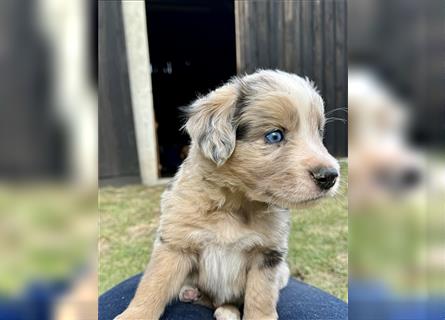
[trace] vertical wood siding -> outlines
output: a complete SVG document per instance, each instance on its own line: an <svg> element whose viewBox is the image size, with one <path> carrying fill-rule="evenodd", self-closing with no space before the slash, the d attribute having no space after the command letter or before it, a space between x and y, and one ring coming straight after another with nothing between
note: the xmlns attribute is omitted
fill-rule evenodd
<svg viewBox="0 0 445 320"><path fill-rule="evenodd" d="M121 7L121 1L99 1L99 43L98 47L99 69L99 178L106 178L124 176L139 176L139 166L137 154L129 85L127 62Z"/></svg>
<svg viewBox="0 0 445 320"><path fill-rule="evenodd" d="M280 1L266 0L235 0L236 29L237 37L237 60L239 73L250 73L259 68L275 68L305 76L315 81L325 101L326 112L339 108L347 108L347 65L346 0L299 0L292 1L284 0ZM347 125L345 121L335 121L328 124L326 128L325 144L332 153L337 156L347 156ZM338 118L347 119L347 113L342 109L329 115Z"/></svg>

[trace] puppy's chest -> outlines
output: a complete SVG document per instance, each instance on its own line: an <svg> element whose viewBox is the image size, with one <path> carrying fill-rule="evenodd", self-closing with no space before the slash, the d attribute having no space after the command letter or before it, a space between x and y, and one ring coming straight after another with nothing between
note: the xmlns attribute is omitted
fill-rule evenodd
<svg viewBox="0 0 445 320"><path fill-rule="evenodd" d="M223 246L215 244L211 244L202 250L199 261L198 277L199 287L203 289L210 294L215 304L220 304L237 301L243 298L246 283L248 264L247 251L241 247L233 246Z"/></svg>
<svg viewBox="0 0 445 320"><path fill-rule="evenodd" d="M231 227L226 226L224 227L220 226L205 237L210 240L203 245L199 258L198 279L199 287L203 289L210 294L215 304L232 303L242 300L245 289L248 269L254 254L268 243L267 236L247 228L238 228L232 225Z"/></svg>

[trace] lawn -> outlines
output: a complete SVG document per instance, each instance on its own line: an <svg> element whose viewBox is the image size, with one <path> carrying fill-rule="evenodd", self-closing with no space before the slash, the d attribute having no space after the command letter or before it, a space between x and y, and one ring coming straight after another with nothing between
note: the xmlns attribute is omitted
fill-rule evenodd
<svg viewBox="0 0 445 320"><path fill-rule="evenodd" d="M112 187L101 188L99 195L99 202L101 218L99 246L100 252L99 289L101 293L128 277L144 270L149 258L159 219L160 212L159 208L160 196L164 190L164 186L154 187L148 187L137 185L116 188ZM289 240L289 249L288 262L293 276L326 291L343 300L347 301L348 252L347 163L342 161L342 181L340 190L336 197L324 200L313 207L292 211L292 228Z"/></svg>
<svg viewBox="0 0 445 320"><path fill-rule="evenodd" d="M79 191L65 185L45 183L29 183L25 184L0 184L0 250L2 254L0 262L0 296L15 296L27 289L30 284L66 280L71 279L81 269L86 267L88 258L92 255L95 245L97 230L97 218L96 193Z"/></svg>

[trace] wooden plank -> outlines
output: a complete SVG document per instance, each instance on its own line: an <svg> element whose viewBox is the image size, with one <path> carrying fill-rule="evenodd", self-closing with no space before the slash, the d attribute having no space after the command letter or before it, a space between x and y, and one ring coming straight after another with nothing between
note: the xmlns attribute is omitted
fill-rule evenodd
<svg viewBox="0 0 445 320"><path fill-rule="evenodd" d="M283 12L284 2L270 1L272 2L268 2L268 12L269 20L268 18L269 31L266 37L268 44L269 59L268 68L276 69L277 68L282 69L284 64L284 56L283 52L284 42L284 32L283 28L284 22Z"/></svg>
<svg viewBox="0 0 445 320"><path fill-rule="evenodd" d="M249 24L250 15L249 8L249 1L235 1L235 5L237 9L236 35L237 43L237 48L239 48L239 57L237 57L238 64L237 67L238 73L243 73L249 70L249 66L253 61L251 52L252 46L249 40L251 38L251 34Z"/></svg>
<svg viewBox="0 0 445 320"><path fill-rule="evenodd" d="M346 4L346 0L339 0L335 2L335 35L336 77L335 81L336 85L335 92L335 108L343 107L344 109L347 105L347 45ZM335 127L336 140L335 153L345 155L347 154L347 125L340 122L339 121ZM334 116L341 118L346 119L348 115L344 112L337 112Z"/></svg>
<svg viewBox="0 0 445 320"><path fill-rule="evenodd" d="M323 3L319 0L314 1L313 16L313 48L312 52L313 56L313 79L321 93L324 93L323 72L323 61L324 57L323 52Z"/></svg>
<svg viewBox="0 0 445 320"><path fill-rule="evenodd" d="M296 45L294 27L295 27L296 15L295 17L296 12L295 7L298 3L294 1L284 1L283 4L283 9L284 13L283 18L284 22L283 27L283 32L284 36L283 41L284 41L283 48L283 70L291 70L295 67L296 61Z"/></svg>
<svg viewBox="0 0 445 320"><path fill-rule="evenodd" d="M244 37L245 35L243 19L244 17L244 2L239 1L235 1L234 5L235 13L235 28L236 54L237 72L240 73L242 67L245 63L244 54L245 39Z"/></svg>
<svg viewBox="0 0 445 320"><path fill-rule="evenodd" d="M302 40L302 70L302 76L307 76L312 78L313 70L313 31L312 26L313 14L312 10L313 6L313 1L301 1L301 12L302 18L301 22L302 26L301 32Z"/></svg>
<svg viewBox="0 0 445 320"><path fill-rule="evenodd" d="M324 35L324 81L325 93L324 91L325 106L326 112L334 108L335 108L335 56L335 15L335 1L326 1L324 4L324 29L323 27ZM325 142L327 147L330 152L335 152L335 124L331 124L326 127L326 137Z"/></svg>
<svg viewBox="0 0 445 320"><path fill-rule="evenodd" d="M248 48L246 58L247 59L246 68L245 72L252 73L255 69L258 64L257 43L256 41L257 37L257 26L256 28L257 20L256 9L250 1L246 1L246 17L245 21L247 25L245 29L249 31L246 34L246 43L248 44Z"/></svg>
<svg viewBox="0 0 445 320"><path fill-rule="evenodd" d="M120 1L99 1L99 35L98 39L99 93L99 174L99 178L135 175L139 176L139 166L136 147L130 96L126 54L122 15L120 8Z"/></svg>
<svg viewBox="0 0 445 320"><path fill-rule="evenodd" d="M294 37L295 41L295 52L292 54L295 54L295 65L290 71L295 73L301 75L302 71L302 65L303 61L302 56L303 56L302 27L302 1L298 1L294 7L295 13L294 33L295 33Z"/></svg>
<svg viewBox="0 0 445 320"><path fill-rule="evenodd" d="M115 151L118 149L117 144L118 140L113 138L115 133L112 126L113 122L112 115L110 108L110 96L104 93L110 92L110 88L112 85L107 79L107 70L103 69L108 67L109 59L106 53L106 47L109 42L109 34L110 30L107 27L108 21L107 19L116 17L115 8L99 2L99 21L98 54L99 72L98 76L99 82L99 111L100 117L98 117L99 131L99 177L111 176L119 173L119 164L116 160Z"/></svg>
<svg viewBox="0 0 445 320"><path fill-rule="evenodd" d="M276 16L275 16L274 20L277 25L276 28L276 38L277 40L275 49L277 58L276 62L274 63L274 67L280 69L284 69L284 58L285 54L284 49L284 10L283 12L284 7L284 3L280 2L273 2L275 9Z"/></svg>
<svg viewBox="0 0 445 320"><path fill-rule="evenodd" d="M269 40L271 36L269 32L269 22L270 18L268 2L258 1L250 3L255 10L256 15L255 17L256 21L255 25L256 33L256 37L255 42L257 57L257 68L268 68L270 65L269 44L271 43Z"/></svg>
<svg viewBox="0 0 445 320"><path fill-rule="evenodd" d="M271 2L266 2L269 19L268 30L268 35L265 36L268 41L268 45L265 49L268 51L269 59L269 63L267 67L274 69L278 67L278 61L282 58L279 55L278 49L282 42L278 33L278 25L281 21L279 19L277 9L278 6L281 6L281 3L270 1Z"/></svg>

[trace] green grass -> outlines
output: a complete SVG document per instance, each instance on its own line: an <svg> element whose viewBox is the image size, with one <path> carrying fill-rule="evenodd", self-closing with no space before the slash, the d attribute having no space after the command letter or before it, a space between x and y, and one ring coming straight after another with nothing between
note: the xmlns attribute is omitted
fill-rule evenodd
<svg viewBox="0 0 445 320"><path fill-rule="evenodd" d="M289 239L289 249L288 260L292 275L314 286L321 288L339 298L346 301L348 297L348 210L347 187L347 166L342 163L342 182L339 192L335 198L325 199L313 207L300 210L294 210L292 216L292 227Z"/></svg>
<svg viewBox="0 0 445 320"><path fill-rule="evenodd" d="M150 253L159 219L159 208L160 196L164 188L160 187L128 186L119 188L106 187L100 190L99 202L101 216L99 245L100 251L99 286L100 294L126 278L144 270L149 258ZM347 165L342 163L342 184L338 194L335 198L327 199L313 207L297 210L292 213L292 228L289 240L289 251L288 260L292 275L304 281L327 291L343 300L347 300L348 240L347 178Z"/></svg>
<svg viewBox="0 0 445 320"><path fill-rule="evenodd" d="M31 281L50 281L72 277L78 268L84 267L95 246L97 228L96 193L79 193L63 185L42 184L16 185L8 185L2 184L0 188L0 249L2 256L0 263L0 295L16 295L23 291Z"/></svg>

